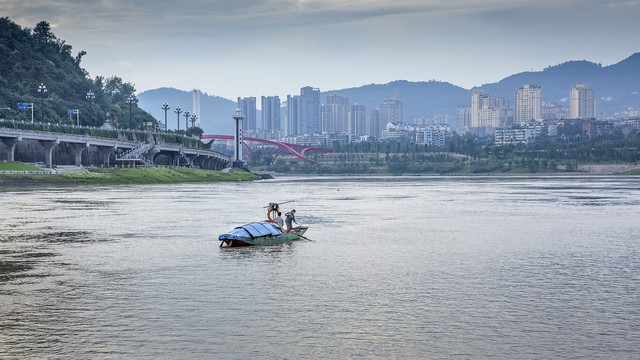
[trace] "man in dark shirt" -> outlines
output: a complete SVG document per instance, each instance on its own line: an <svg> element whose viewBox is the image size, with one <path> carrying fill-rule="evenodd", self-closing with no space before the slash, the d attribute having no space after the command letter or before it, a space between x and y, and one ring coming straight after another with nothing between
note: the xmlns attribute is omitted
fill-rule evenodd
<svg viewBox="0 0 640 360"><path fill-rule="evenodd" d="M295 222L297 226L298 224L295 219L295 214L296 210L295 209L285 214L285 222L287 230L287 232L290 232L292 229L292 221L294 224Z"/></svg>

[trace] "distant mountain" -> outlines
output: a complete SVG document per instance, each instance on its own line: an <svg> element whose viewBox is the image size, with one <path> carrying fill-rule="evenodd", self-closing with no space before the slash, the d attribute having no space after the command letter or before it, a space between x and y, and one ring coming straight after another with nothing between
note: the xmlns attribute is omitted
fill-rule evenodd
<svg viewBox="0 0 640 360"><path fill-rule="evenodd" d="M513 106L514 92L525 84L534 84L540 86L542 91L543 102L550 103L564 103L568 106L568 100L571 89L580 83L585 83L590 87L594 89L597 100L597 112L611 114L617 111L625 110L629 107L640 107L640 53L636 53L628 58L616 64L604 67L600 64L584 61L571 61L545 68L542 72L524 72L510 76L496 83L482 85L478 88L484 89L486 93L497 96L502 96L511 100Z"/></svg>
<svg viewBox="0 0 640 360"><path fill-rule="evenodd" d="M165 113L161 108L165 101L171 108L167 111L168 129L177 129L177 115L174 111L178 105L183 110L193 111L193 96L192 91L185 91L172 88L161 88L141 92L138 96L139 101L138 106L142 109L148 112L164 125ZM203 93L201 97L200 109L202 114L197 114L200 121L200 127L204 130L205 134L232 134L234 127L232 117L237 106L236 102L224 98ZM180 129L185 129L185 118L184 112L180 114Z"/></svg>
<svg viewBox="0 0 640 360"><path fill-rule="evenodd" d="M481 88L489 95L507 97L513 107L515 91L526 84L535 84L542 88L543 103L564 103L567 107L570 90L578 84L585 83L596 91L598 113L612 114L633 107L640 108L640 53L636 53L619 63L604 67L600 64L584 61L570 61L535 72L524 72L507 77L496 83L485 84L468 90L448 83L439 81L415 82L400 80L384 84L372 84L354 88L325 91L321 92L321 102L326 104L326 96L335 93L349 97L350 103L365 104L368 112L379 107L385 99L396 98L403 102L405 122L412 123L414 118L423 116L428 117L438 114L448 114L450 126L455 127L457 106L471 106L471 95L473 90ZM156 119L164 121L164 113L160 108L166 100L172 108L168 114L170 128L175 128L176 116L173 110L177 104L183 109L192 109L192 92L168 88L144 91L139 96L139 106L153 115ZM232 116L237 102L204 93L200 102L203 115L201 127L209 134L231 134L233 130Z"/></svg>
<svg viewBox="0 0 640 360"><path fill-rule="evenodd" d="M350 102L366 105L367 112L377 108L387 99L394 98L403 101L403 111L405 122L412 123L414 118L418 117L431 116L438 114L448 114L450 122L455 120L457 106L466 104L470 102L470 94L469 90L444 82L433 81L425 82L412 82L404 80L400 80L381 85L377 84L366 85L362 87L322 92L322 98L324 104L327 95L338 94L349 97Z"/></svg>

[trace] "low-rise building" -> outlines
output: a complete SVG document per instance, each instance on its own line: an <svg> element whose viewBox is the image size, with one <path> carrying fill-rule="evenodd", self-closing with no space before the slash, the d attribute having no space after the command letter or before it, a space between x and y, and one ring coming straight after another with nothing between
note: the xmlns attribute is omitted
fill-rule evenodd
<svg viewBox="0 0 640 360"><path fill-rule="evenodd" d="M534 141L536 136L536 132L535 128L518 128L514 129L496 129L495 134L495 145L498 146L514 144L520 143L527 144Z"/></svg>
<svg viewBox="0 0 640 360"><path fill-rule="evenodd" d="M416 144L438 146L445 146L445 141L448 130L448 126L441 126L435 125L433 126L429 126L425 129L416 131Z"/></svg>

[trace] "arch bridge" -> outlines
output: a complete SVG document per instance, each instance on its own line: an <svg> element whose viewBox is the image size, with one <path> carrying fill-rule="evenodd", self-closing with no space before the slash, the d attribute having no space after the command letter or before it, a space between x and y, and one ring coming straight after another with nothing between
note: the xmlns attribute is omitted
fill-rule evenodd
<svg viewBox="0 0 640 360"><path fill-rule="evenodd" d="M272 163L279 154L285 151L297 158L301 160L313 163L314 161L306 157L306 154L310 152L316 152L329 153L334 152L330 149L302 145L286 143L263 139L248 137L243 137L243 146L249 153L257 147L263 147L268 144L274 150L266 155L272 158ZM234 140L234 136L230 135L202 135L202 141L211 140Z"/></svg>

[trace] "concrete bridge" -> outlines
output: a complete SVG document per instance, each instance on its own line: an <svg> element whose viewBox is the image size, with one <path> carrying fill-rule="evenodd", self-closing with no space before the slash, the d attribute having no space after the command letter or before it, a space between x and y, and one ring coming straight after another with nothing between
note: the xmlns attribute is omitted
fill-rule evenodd
<svg viewBox="0 0 640 360"><path fill-rule="evenodd" d="M158 156L163 155L169 157L174 166L187 166L213 170L220 170L228 166L230 162L230 157L220 153L208 150L191 148L179 144L161 143L153 143L126 141L91 136L41 131L18 129L3 127L0 122L0 141L7 147L7 161L14 161L16 146L19 142L26 140L37 141L44 149L46 167L53 167L53 149L61 143L69 144L75 155L75 165L80 166L83 152L90 147L95 147L102 156L102 164L109 167L111 155L115 153L115 161L124 164L130 165L153 166Z"/></svg>

